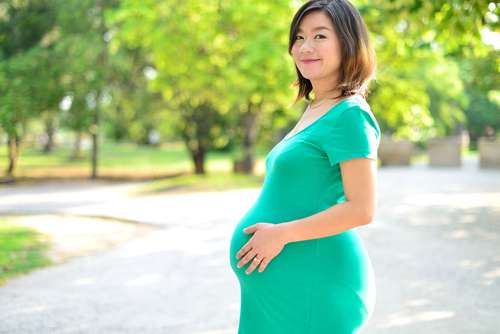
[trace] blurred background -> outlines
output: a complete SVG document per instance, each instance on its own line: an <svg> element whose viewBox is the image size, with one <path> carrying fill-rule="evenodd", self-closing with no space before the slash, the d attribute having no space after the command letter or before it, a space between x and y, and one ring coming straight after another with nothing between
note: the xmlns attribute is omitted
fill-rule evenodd
<svg viewBox="0 0 500 334"><path fill-rule="evenodd" d="M304 0L0 0L0 284L39 268L91 254L95 255L52 270L34 273L0 289L0 333L54 333L54 328L93 333L234 333L239 310L237 281L229 270L226 251L233 226L257 196L265 175L265 156L294 126L306 106L303 101L294 105L296 70L287 50L290 21ZM500 31L499 26L500 2L484 0L353 0L368 26L377 56L377 73L368 100L383 132L379 150L380 206L377 221L362 231L377 272L378 309L366 333L491 333L500 331L498 293L500 289L500 136Z"/></svg>
<svg viewBox="0 0 500 334"><path fill-rule="evenodd" d="M230 1L173 1L5 0L0 3L0 165L4 182L43 178L155 178L183 174L203 174L206 181L213 174L223 173L228 184L233 181L233 171L262 176L262 157L296 124L305 103L292 104L296 94L294 65L287 51L290 19L303 1ZM370 29L378 60L377 80L372 83L369 101L386 138L381 148L381 164L410 164L419 160L433 163L431 149L447 152L436 163L459 164L461 157L478 156L481 139L496 139L500 123L498 3L485 1L354 0ZM485 155L498 154L498 147L485 147Z"/></svg>

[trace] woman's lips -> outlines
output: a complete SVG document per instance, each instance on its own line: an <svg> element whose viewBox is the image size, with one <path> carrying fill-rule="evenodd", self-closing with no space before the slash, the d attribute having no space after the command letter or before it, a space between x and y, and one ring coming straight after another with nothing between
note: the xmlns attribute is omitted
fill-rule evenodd
<svg viewBox="0 0 500 334"><path fill-rule="evenodd" d="M320 60L318 59L314 60L303 60L302 63L307 64L315 63L316 62Z"/></svg>

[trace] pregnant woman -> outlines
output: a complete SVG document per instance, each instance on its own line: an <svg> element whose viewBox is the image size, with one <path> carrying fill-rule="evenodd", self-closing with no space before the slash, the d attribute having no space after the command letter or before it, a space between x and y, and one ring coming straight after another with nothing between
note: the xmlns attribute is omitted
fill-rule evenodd
<svg viewBox="0 0 500 334"><path fill-rule="evenodd" d="M374 274L370 259L356 230L357 227L368 225L373 219L376 207L377 150L380 142L380 128L365 99L368 93L368 84L375 72L374 53L369 43L367 29L358 11L346 0L314 0L304 4L295 15L291 23L289 49L297 70L298 100L304 98L310 103L293 130L271 149L266 158L266 174L263 186L257 200L235 227L230 244L230 264L239 281L241 301L238 334L344 334L359 333L373 313L376 293ZM315 95L313 100L308 96L311 92Z"/></svg>

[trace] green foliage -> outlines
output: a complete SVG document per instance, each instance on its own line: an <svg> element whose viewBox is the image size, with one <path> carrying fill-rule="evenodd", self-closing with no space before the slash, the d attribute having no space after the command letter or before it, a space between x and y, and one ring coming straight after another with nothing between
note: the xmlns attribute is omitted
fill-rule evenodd
<svg viewBox="0 0 500 334"><path fill-rule="evenodd" d="M356 1L372 35L372 39L376 48L379 67L377 81L373 88L373 94L370 99L377 113L384 132L415 141L424 141L429 137L452 134L462 124L467 123L470 114L464 113L470 100L459 68L462 64L461 59L480 57L488 49L481 40L481 30L486 27L494 28L494 21L490 18L499 13L499 7L480 0L468 1L453 0L449 1L384 0L372 1ZM489 56L486 61L492 64L496 58ZM498 69L484 75L491 78Z"/></svg>
<svg viewBox="0 0 500 334"><path fill-rule="evenodd" d="M168 104L168 108L190 115L197 106L208 103L231 124L237 125L240 121L239 115L247 110L249 103L260 107L263 113L269 115L277 108L289 102L294 92L290 87L293 76L293 66L287 52L288 19L293 13L289 1L232 1L202 2L194 0L176 3L160 1L149 1L146 6L142 1L122 1L119 11L110 13L108 19L119 27L115 42L130 47L139 47L144 50L159 75L151 83L151 88L162 93ZM224 146L237 133L229 127L224 130L219 126L214 126L210 131L216 138L227 137L219 143ZM192 122L192 117L172 117L183 122ZM225 124L208 119L210 113L206 113L204 123ZM188 124L180 124L177 128L185 128ZM221 147L216 142L213 147Z"/></svg>
<svg viewBox="0 0 500 334"><path fill-rule="evenodd" d="M57 98L58 92L57 86L53 84L55 72L49 65L50 59L48 48L51 42L51 32L54 26L55 9L51 1L5 1L0 6L1 17L0 22L0 93L0 125L10 136L21 137L25 131L25 126L28 118L35 116L52 105Z"/></svg>
<svg viewBox="0 0 500 334"><path fill-rule="evenodd" d="M293 14L304 1L276 0L163 1L159 0L26 0L22 1L8 0L0 4L0 129L15 138L26 134L30 120L59 120L62 127L81 133L89 132L96 108L100 108L107 135L115 139L146 143L150 129L160 130L163 138L174 139L184 138L190 148L220 149L240 145L252 129L244 123L250 113L255 117L258 141L265 147L270 145L282 131L297 121L302 105L291 105L296 93L294 64L287 52L289 27ZM487 125L500 130L498 51L482 42L481 31L498 31L499 3L479 0L356 0L356 4L368 25L377 54L378 70L369 100L384 132L419 142L434 136L452 134L465 124L474 140L483 133ZM71 100L71 108L59 109L62 99Z"/></svg>
<svg viewBox="0 0 500 334"><path fill-rule="evenodd" d="M11 277L28 272L38 267L43 267L52 263L46 254L50 244L50 240L45 236L30 228L19 226L2 218L0 221L0 283Z"/></svg>
<svg viewBox="0 0 500 334"><path fill-rule="evenodd" d="M0 59L8 59L18 54L37 46L43 38L52 28L55 22L55 13L52 1L48 0L24 1L7 0L0 3Z"/></svg>
<svg viewBox="0 0 500 334"><path fill-rule="evenodd" d="M467 126L472 140L472 146L475 147L475 140L479 137L486 134L485 131L488 125L498 132L500 132L500 91L498 85L500 81L500 50L491 50L482 57L475 57L461 60L461 77L464 83L467 97L470 103L465 109L465 113L467 117Z"/></svg>

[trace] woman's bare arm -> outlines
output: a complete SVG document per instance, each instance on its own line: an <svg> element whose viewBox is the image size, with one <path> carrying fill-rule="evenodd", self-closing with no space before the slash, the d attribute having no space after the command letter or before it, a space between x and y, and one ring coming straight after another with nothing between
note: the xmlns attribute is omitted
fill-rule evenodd
<svg viewBox="0 0 500 334"><path fill-rule="evenodd" d="M371 223L375 214L377 199L376 194L377 182L376 184L377 162L368 158L358 158L341 162L340 166L346 202L334 205L327 209L310 216L277 225L281 228L287 242L292 242L320 238L338 234L355 227Z"/></svg>

